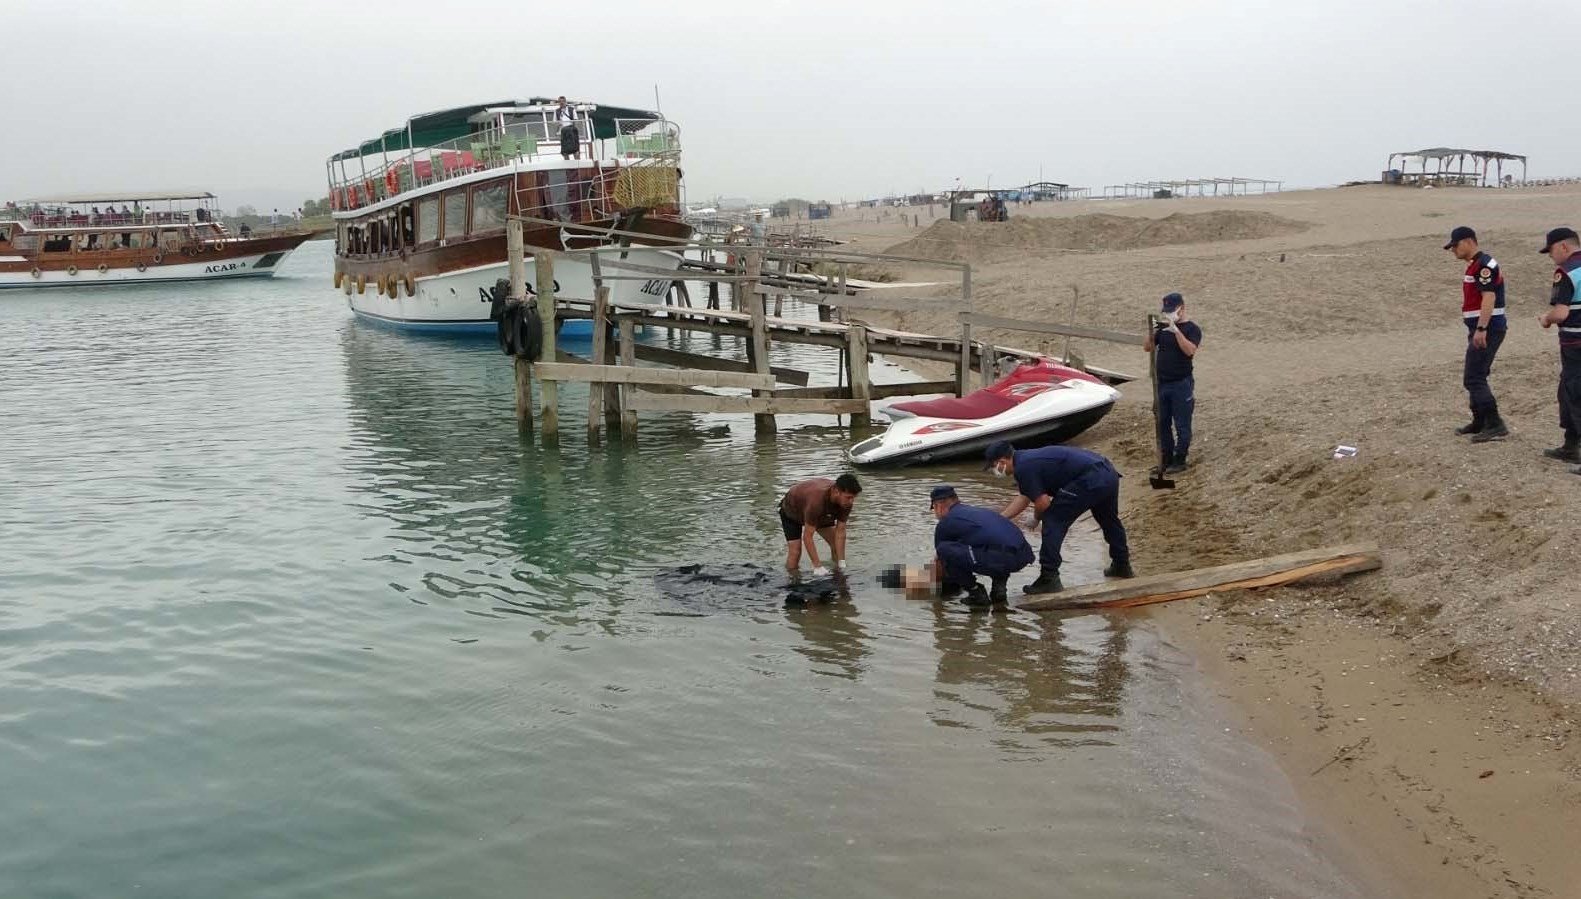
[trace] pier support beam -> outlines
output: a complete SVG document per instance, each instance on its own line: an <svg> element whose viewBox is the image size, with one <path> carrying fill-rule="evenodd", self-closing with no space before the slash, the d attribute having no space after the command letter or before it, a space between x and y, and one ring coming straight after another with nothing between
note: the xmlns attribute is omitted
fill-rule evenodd
<svg viewBox="0 0 1581 899"><path fill-rule="evenodd" d="M968 317L962 315L960 350L957 378L957 396L965 396L971 389L970 383L972 349L971 340L971 324ZM971 297L971 272L969 266L962 271L962 301L966 309L970 311L973 307Z"/></svg>
<svg viewBox="0 0 1581 899"><path fill-rule="evenodd" d="M555 327L557 314L554 289L554 270L552 252L541 248L534 254L538 309L543 333L542 345L543 359L551 361L556 359ZM541 383L543 399L542 414L542 433L546 442L558 437L558 390L556 382L546 381Z"/></svg>
<svg viewBox="0 0 1581 899"><path fill-rule="evenodd" d="M603 282L598 253L589 256L594 286L594 301L592 309L592 351L591 358L595 364L604 364L607 339L609 289ZM589 385L587 424L590 439L596 439L599 432L606 392L601 385Z"/></svg>
<svg viewBox="0 0 1581 899"><path fill-rule="evenodd" d="M507 243L509 296L512 300L521 301L526 295L523 224L519 221L510 221L507 228ZM514 365L516 418L519 428L529 430L532 426L531 362L526 357L518 355L512 360Z"/></svg>
<svg viewBox="0 0 1581 899"><path fill-rule="evenodd" d="M746 303L750 318L749 362L753 364L753 370L760 374L770 374L769 343L765 310L765 297L759 292L757 280L761 274L762 252L755 248L746 252L746 281L741 283L741 293L737 295ZM777 429L773 414L756 414L755 419L755 431L760 434L774 433ZM754 391L754 396L770 396L770 391Z"/></svg>
<svg viewBox="0 0 1581 899"><path fill-rule="evenodd" d="M866 402L870 400L871 387L868 368L868 338L866 325L859 322L851 324L847 334L848 341L846 350L850 375L850 394L852 399ZM868 427L871 422L869 407L864 404L863 411L851 414L851 427Z"/></svg>
<svg viewBox="0 0 1581 899"><path fill-rule="evenodd" d="M620 419L621 432L623 439L634 439L637 432L637 415L631 399L636 388L629 384L620 384L619 389L621 414ZM635 346L635 323L631 318L623 316L619 318L619 352L621 365L635 367L636 363Z"/></svg>

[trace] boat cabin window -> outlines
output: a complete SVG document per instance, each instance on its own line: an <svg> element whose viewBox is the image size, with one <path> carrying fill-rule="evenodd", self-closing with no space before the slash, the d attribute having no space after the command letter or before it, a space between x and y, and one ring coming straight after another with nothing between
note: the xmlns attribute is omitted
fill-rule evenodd
<svg viewBox="0 0 1581 899"><path fill-rule="evenodd" d="M178 251L185 243L183 231L176 229L162 229L159 233L159 246L166 252Z"/></svg>
<svg viewBox="0 0 1581 899"><path fill-rule="evenodd" d="M90 232L77 234L78 252L100 251L105 248L107 244L106 235L98 232Z"/></svg>
<svg viewBox="0 0 1581 899"><path fill-rule="evenodd" d="M43 246L43 252L67 252L71 250L72 244L71 235L67 234L46 235Z"/></svg>
<svg viewBox="0 0 1581 899"><path fill-rule="evenodd" d="M435 196L421 200L418 205L416 242L422 244L431 243L439 239L439 198Z"/></svg>
<svg viewBox="0 0 1581 899"><path fill-rule="evenodd" d="M10 242L10 225L0 224L0 246L8 245Z"/></svg>
<svg viewBox="0 0 1581 899"><path fill-rule="evenodd" d="M414 213L414 207L410 204L404 204L400 209L400 234L403 247L411 247L416 241Z"/></svg>
<svg viewBox="0 0 1581 899"><path fill-rule="evenodd" d="M505 182L499 181L473 187L472 220L471 233L476 234L503 230L506 224L507 208L507 188Z"/></svg>
<svg viewBox="0 0 1581 899"><path fill-rule="evenodd" d="M444 195L444 216L443 233L446 240L463 237L466 232L466 191L462 190L447 191Z"/></svg>

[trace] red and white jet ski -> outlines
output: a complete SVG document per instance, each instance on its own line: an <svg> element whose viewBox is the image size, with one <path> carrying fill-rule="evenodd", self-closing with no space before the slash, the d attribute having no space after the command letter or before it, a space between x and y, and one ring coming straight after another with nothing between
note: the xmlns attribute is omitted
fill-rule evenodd
<svg viewBox="0 0 1581 899"><path fill-rule="evenodd" d="M854 465L905 465L942 461L981 453L992 441L1009 440L1020 450L1070 440L1100 420L1111 408L1121 393L1090 374L1045 360L1023 364L994 384L964 396L896 403L880 411L893 421L884 433L856 444L847 452Z"/></svg>

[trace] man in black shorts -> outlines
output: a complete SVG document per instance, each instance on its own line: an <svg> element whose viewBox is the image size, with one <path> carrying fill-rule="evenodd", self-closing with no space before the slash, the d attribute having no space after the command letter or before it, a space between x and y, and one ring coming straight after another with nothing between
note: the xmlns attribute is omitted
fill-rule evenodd
<svg viewBox="0 0 1581 899"><path fill-rule="evenodd" d="M813 535L821 536L832 552L832 567L838 571L845 561L846 521L862 488L854 475L844 474L833 480L818 478L805 480L792 486L781 500L779 506L779 517L786 543L786 568L793 572L798 570L803 549L807 552L814 574L820 576L829 574L819 558Z"/></svg>

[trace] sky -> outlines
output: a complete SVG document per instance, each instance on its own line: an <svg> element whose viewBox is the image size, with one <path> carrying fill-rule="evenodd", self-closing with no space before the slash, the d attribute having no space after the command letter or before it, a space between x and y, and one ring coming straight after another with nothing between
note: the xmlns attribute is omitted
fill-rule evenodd
<svg viewBox="0 0 1581 899"><path fill-rule="evenodd" d="M1581 175L1581 125L1575 118L1575 29L1568 6L1530 1L1227 3L1157 0L894 2L887 0L771 0L563 3L381 0L377 2L5 0L0 109L5 134L0 199L105 189L203 188L220 192L222 205L291 203L325 194L325 157L424 111L508 97L565 94L577 100L653 108L680 125L688 201L727 197L847 200L954 186L1016 186L1039 178L1095 188L1121 181L1241 176L1320 186L1378 177L1391 151L1460 145L1528 154L1533 176Z"/></svg>

